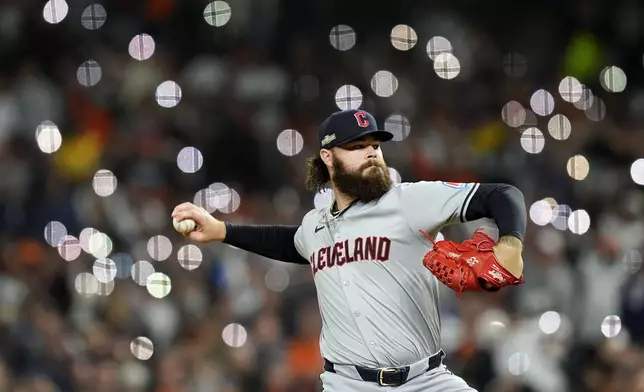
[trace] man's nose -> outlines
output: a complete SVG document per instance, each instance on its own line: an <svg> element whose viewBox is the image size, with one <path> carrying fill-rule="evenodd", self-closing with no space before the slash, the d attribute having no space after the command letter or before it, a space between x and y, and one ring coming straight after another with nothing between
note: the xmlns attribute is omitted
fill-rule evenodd
<svg viewBox="0 0 644 392"><path fill-rule="evenodd" d="M374 146L370 146L368 147L367 148L367 159L373 159L377 157L377 150Z"/></svg>

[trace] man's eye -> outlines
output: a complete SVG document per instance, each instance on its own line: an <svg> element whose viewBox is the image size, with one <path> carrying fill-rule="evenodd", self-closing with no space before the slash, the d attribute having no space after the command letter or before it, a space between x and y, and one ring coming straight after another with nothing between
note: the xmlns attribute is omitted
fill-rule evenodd
<svg viewBox="0 0 644 392"><path fill-rule="evenodd" d="M347 148L351 150L356 150L363 149L367 147L367 144L355 144ZM377 145L373 144L375 145L369 145L374 147L374 149L379 149L381 145Z"/></svg>

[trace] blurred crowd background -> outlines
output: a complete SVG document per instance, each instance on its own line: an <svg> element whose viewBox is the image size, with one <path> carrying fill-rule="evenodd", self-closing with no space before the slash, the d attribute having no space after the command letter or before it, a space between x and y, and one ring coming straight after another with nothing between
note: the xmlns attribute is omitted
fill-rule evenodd
<svg viewBox="0 0 644 392"><path fill-rule="evenodd" d="M443 291L443 343L448 367L480 392L644 392L644 220L644 147L643 30L644 6L641 2L588 0L527 2L363 1L232 0L225 2L162 0L68 0L2 0L0 8L0 392L166 392L319 391L322 366L318 345L320 322L310 268L264 259L220 243L191 248L172 228L170 211L184 200L202 204L221 219L237 222L297 224L308 209L328 203L328 194L312 195L304 189L305 159L317 152L316 127L330 112L360 106L398 135L383 150L397 181L429 180L507 182L523 190L530 216L524 254L526 284L491 295L467 295L459 300L450 291ZM461 241L485 221L445 228L444 237Z"/></svg>

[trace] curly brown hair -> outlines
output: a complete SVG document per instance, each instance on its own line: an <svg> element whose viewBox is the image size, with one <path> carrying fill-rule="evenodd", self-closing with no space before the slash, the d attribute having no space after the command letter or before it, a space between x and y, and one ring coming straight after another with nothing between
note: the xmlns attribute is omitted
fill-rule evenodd
<svg viewBox="0 0 644 392"><path fill-rule="evenodd" d="M327 167L319 155L307 158L306 162L307 166L306 185L307 189L316 193L320 192L328 187L330 180L330 175Z"/></svg>

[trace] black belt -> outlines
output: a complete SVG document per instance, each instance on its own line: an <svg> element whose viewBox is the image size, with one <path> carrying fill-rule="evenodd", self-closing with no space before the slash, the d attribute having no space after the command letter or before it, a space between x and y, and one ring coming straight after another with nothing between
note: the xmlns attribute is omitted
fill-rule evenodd
<svg viewBox="0 0 644 392"><path fill-rule="evenodd" d="M397 368L393 367L378 369L372 369L355 366L356 369L363 381L378 383L381 386L399 386L407 382L408 375L411 367L407 366ZM444 351L440 349L440 351L428 359L428 368L424 371L429 371L434 369L441 365L442 360L445 355ZM335 373L334 364L325 358L324 361L324 370L330 372Z"/></svg>

